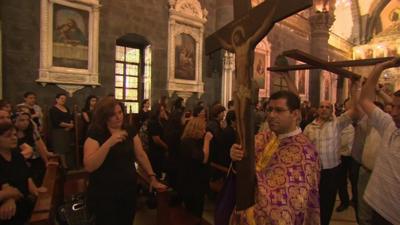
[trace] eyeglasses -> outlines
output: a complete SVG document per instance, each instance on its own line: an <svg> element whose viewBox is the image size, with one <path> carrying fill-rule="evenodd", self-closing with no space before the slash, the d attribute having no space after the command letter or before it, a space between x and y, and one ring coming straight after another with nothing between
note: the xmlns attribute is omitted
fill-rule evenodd
<svg viewBox="0 0 400 225"><path fill-rule="evenodd" d="M290 110L288 109L278 107L274 108L273 107L269 107L266 109L267 113L272 113L273 111L279 114L285 112Z"/></svg>

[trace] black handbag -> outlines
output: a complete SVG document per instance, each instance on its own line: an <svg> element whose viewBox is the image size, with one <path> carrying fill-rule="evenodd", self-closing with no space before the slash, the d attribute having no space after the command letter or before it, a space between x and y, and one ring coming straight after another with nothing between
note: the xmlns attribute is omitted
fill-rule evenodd
<svg viewBox="0 0 400 225"><path fill-rule="evenodd" d="M95 219L93 215L89 213L87 206L86 199L86 195L82 193L81 194L77 194L72 196L70 200L67 201L62 205L58 208L57 214L57 218L58 222L62 225L94 225L95 223Z"/></svg>

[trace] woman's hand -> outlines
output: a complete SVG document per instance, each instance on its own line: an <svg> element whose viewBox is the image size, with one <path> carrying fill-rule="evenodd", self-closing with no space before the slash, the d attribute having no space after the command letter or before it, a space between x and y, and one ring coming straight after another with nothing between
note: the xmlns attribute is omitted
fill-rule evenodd
<svg viewBox="0 0 400 225"><path fill-rule="evenodd" d="M153 188L157 190L157 191L161 191L161 192L166 190L169 187L165 185L158 181L155 177L156 176L151 176L150 179L149 191L151 192Z"/></svg>
<svg viewBox="0 0 400 225"><path fill-rule="evenodd" d="M206 141L211 141L212 137L213 139L213 134L210 132L206 132L205 137L204 137Z"/></svg>
<svg viewBox="0 0 400 225"><path fill-rule="evenodd" d="M15 200L13 199L8 199L3 203L1 204L0 209L0 220L9 220L13 217L15 216L16 211L16 207Z"/></svg>
<svg viewBox="0 0 400 225"><path fill-rule="evenodd" d="M31 193L37 197L38 197L39 193L43 193L47 192L47 188L42 186L41 187L37 187L34 191L33 189L33 193Z"/></svg>
<svg viewBox="0 0 400 225"><path fill-rule="evenodd" d="M123 141L127 138L128 134L125 130L120 130L122 131L115 131L112 135L107 141L109 142L110 146L111 147Z"/></svg>
<svg viewBox="0 0 400 225"><path fill-rule="evenodd" d="M5 185L2 187L2 191L6 192L6 195L10 198L17 199L15 200L22 198L23 196L23 194L16 188L9 185Z"/></svg>
<svg viewBox="0 0 400 225"><path fill-rule="evenodd" d="M242 160L244 156L244 152L241 146L242 145L234 144L233 144L230 150L230 156L233 162L234 161L238 161Z"/></svg>

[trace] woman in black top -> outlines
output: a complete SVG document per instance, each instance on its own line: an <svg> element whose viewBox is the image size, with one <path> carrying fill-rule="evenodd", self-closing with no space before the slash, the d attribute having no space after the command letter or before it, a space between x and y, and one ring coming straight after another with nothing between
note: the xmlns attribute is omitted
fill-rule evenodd
<svg viewBox="0 0 400 225"><path fill-rule="evenodd" d="M73 118L69 110L65 105L67 98L66 94L56 94L56 104L50 108L49 113L52 128L51 132L52 136L52 145L55 153L60 154L61 161L64 168L73 167L73 158L70 146L71 142L71 131L74 126L73 122Z"/></svg>
<svg viewBox="0 0 400 225"><path fill-rule="evenodd" d="M96 104L98 99L97 96L93 95L91 95L86 98L85 104L82 110L83 128L83 132L84 136L83 137L83 141L86 139L88 128L92 120L94 108Z"/></svg>
<svg viewBox="0 0 400 225"><path fill-rule="evenodd" d="M37 196L39 192L45 192L46 188L37 188L32 180L29 168L27 166L23 157L16 148L17 146L17 140L16 131L12 124L8 122L0 123L0 201L0 224L5 225L15 225L24 224L29 218L34 204L29 195L33 195Z"/></svg>
<svg viewBox="0 0 400 225"><path fill-rule="evenodd" d="M31 119L31 114L24 112L16 112L15 117L14 124L17 130L18 143L18 147L22 150L25 148L29 148L33 150L32 154L26 158L28 165L32 172L32 177L36 185L41 185L44 177L47 161L48 163L48 158L54 156L54 154L50 153L47 149L36 128L34 123Z"/></svg>
<svg viewBox="0 0 400 225"><path fill-rule="evenodd" d="M181 139L180 148L180 157L179 164L180 166L178 176L178 191L184 202L186 209L196 216L201 218L202 216L204 205L204 196L208 187L208 169L206 164L208 163L210 151L210 142L213 137L210 131L206 133L206 122L204 117L198 116L200 117L194 117L189 121L184 129Z"/></svg>
<svg viewBox="0 0 400 225"><path fill-rule="evenodd" d="M166 166L166 157L168 149L168 146L165 141L164 130L165 123L168 121L168 117L167 112L164 106L160 104L156 104L152 106L151 116L148 123L149 149L149 157L153 168L157 176L161 177L163 172L165 172Z"/></svg>
<svg viewBox="0 0 400 225"><path fill-rule="evenodd" d="M132 225L134 219L136 198L136 175L135 160L139 163L150 178L150 185L157 189L165 189L166 187L157 181L147 156L142 147L140 139L134 129L127 129L124 123L124 116L122 108L118 101L112 98L106 98L98 101L94 114L93 121L88 133L88 137L84 145L84 165L86 170L90 172L88 192L88 204L89 210L93 213L96 218L96 225Z"/></svg>
<svg viewBox="0 0 400 225"><path fill-rule="evenodd" d="M139 125L139 129L145 122L145 121L149 119L150 115L150 104L149 99L144 99L141 105L141 107L138 114Z"/></svg>

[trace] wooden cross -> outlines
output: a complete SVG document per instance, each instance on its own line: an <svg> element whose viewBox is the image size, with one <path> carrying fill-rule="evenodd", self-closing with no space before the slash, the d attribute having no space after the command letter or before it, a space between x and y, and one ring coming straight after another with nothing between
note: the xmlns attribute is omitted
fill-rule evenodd
<svg viewBox="0 0 400 225"><path fill-rule="evenodd" d="M283 72L296 70L317 69L322 69L350 79L357 79L361 78L361 75L355 73L342 68L340 67L355 67L376 65L376 64L391 60L395 57L388 57L371 59L359 60L349 60L345 61L329 62L299 50L289 50L282 53L282 55L306 63L299 65L292 65L280 67L281 66L273 67L269 67L268 70L275 72Z"/></svg>
<svg viewBox="0 0 400 225"><path fill-rule="evenodd" d="M258 91L255 82L252 82L254 58L254 50L256 46L269 32L276 23L300 11L312 6L312 0L268 0L251 9L251 0L234 0L234 4L235 20L225 26L210 36L206 40L206 55L223 48L231 52L235 53L235 62L237 82L236 90L234 94L235 110L237 125L238 141L242 146L246 155L241 161L236 164L237 177L236 192L236 210L244 210L255 204L255 192L256 186L254 152L254 121L252 101L258 97Z"/></svg>

